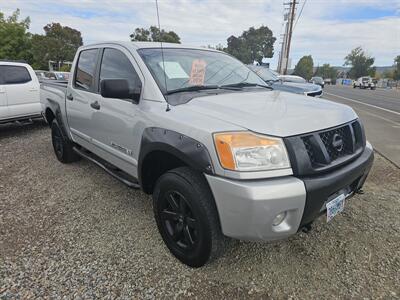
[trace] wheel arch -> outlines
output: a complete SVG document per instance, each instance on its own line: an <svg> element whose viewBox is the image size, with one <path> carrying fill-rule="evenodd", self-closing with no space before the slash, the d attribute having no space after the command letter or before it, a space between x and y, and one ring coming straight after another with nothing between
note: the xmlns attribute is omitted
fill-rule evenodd
<svg viewBox="0 0 400 300"><path fill-rule="evenodd" d="M138 180L144 192L151 194L158 178L164 173L174 168L178 167L187 166L201 173L213 174L214 170L211 158L207 149L202 143L187 136L174 131L157 127L151 127L144 130L142 137L141 147L138 164Z"/></svg>

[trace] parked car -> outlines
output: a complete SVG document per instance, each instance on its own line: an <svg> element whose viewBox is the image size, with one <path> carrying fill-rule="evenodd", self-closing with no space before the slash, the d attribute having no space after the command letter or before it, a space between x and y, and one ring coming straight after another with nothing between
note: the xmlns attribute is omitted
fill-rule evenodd
<svg viewBox="0 0 400 300"><path fill-rule="evenodd" d="M55 80L64 81L68 81L70 74L69 72L53 71L46 71L44 75L46 79Z"/></svg>
<svg viewBox="0 0 400 300"><path fill-rule="evenodd" d="M67 83L45 81L41 87L41 100L47 121L51 126L52 143L57 159L63 163L70 163L82 157L87 158L129 186L139 188L153 197L154 216L161 236L171 253L184 263L192 267L199 267L222 254L228 238L266 241L287 238L303 228L309 229L312 222L323 213L328 221L344 208L345 202L362 187L373 162L373 148L366 140L362 125L353 109L347 106L325 100L311 102L306 96L274 91L258 76L235 58L216 50L188 47L179 44L159 43L104 42L78 48L72 67L73 78Z"/></svg>
<svg viewBox="0 0 400 300"><path fill-rule="evenodd" d="M353 82L353 88L355 88L357 87L361 89L366 89L371 88L369 89L374 90L376 87L376 85L371 77L367 76L363 77L361 77L357 79L357 80Z"/></svg>
<svg viewBox="0 0 400 300"><path fill-rule="evenodd" d="M249 65L249 68L255 72L258 75L269 85L275 90L279 90L299 94L303 94L308 96L317 97L322 97L322 88L318 85L312 84L305 82L305 80L300 83L296 82L283 81L277 76L269 69L265 67L253 65Z"/></svg>
<svg viewBox="0 0 400 300"><path fill-rule="evenodd" d="M312 77L310 81L311 83L320 85L323 89L324 88L325 82L323 78L321 77L315 76L317 77Z"/></svg>
<svg viewBox="0 0 400 300"><path fill-rule="evenodd" d="M37 118L41 118L41 110L39 89L40 90L39 82L31 66L26 63L10 61L0 61L0 123L6 123L14 121L24 121Z"/></svg>
<svg viewBox="0 0 400 300"><path fill-rule="evenodd" d="M41 70L36 70L34 71L39 81L45 80L46 79L45 72L47 71Z"/></svg>
<svg viewBox="0 0 400 300"><path fill-rule="evenodd" d="M307 81L303 78L299 76L295 75L279 75L278 78L284 82L299 83L307 83Z"/></svg>

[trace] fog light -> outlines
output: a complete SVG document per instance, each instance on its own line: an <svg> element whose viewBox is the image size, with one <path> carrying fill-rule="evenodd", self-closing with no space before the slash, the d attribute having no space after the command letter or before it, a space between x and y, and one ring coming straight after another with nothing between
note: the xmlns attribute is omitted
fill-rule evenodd
<svg viewBox="0 0 400 300"><path fill-rule="evenodd" d="M282 223L285 218L287 214L285 210L284 212L278 214L273 221L272 225L275 226L277 226Z"/></svg>

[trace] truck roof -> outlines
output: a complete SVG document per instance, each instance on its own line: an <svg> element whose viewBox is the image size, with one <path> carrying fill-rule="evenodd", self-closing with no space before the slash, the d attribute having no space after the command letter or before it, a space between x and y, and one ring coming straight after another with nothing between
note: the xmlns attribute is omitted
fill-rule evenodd
<svg viewBox="0 0 400 300"><path fill-rule="evenodd" d="M97 46L98 46L106 44L115 44L129 48L141 49L148 48L161 48L161 43L159 42L137 42L117 41L106 41L102 42L94 43L82 46L82 48ZM203 47L193 46L174 43L166 43L162 43L163 48L181 48L190 49L207 50L211 51L220 52L220 51Z"/></svg>

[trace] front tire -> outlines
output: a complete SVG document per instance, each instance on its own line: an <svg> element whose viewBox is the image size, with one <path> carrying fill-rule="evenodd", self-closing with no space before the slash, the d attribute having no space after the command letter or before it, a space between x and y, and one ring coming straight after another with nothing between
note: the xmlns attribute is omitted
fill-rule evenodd
<svg viewBox="0 0 400 300"><path fill-rule="evenodd" d="M51 125L52 143L55 154L58 160L63 163L69 163L74 162L80 159L80 157L73 150L73 145L70 141L65 138L59 125L56 119L54 119Z"/></svg>
<svg viewBox="0 0 400 300"><path fill-rule="evenodd" d="M204 177L200 174L186 167L181 167L169 171L161 176L157 181L153 195L153 207L155 217L160 234L169 250L175 257L188 266L197 268L216 258L223 253L227 239L222 233L221 230L216 206L209 187Z"/></svg>

